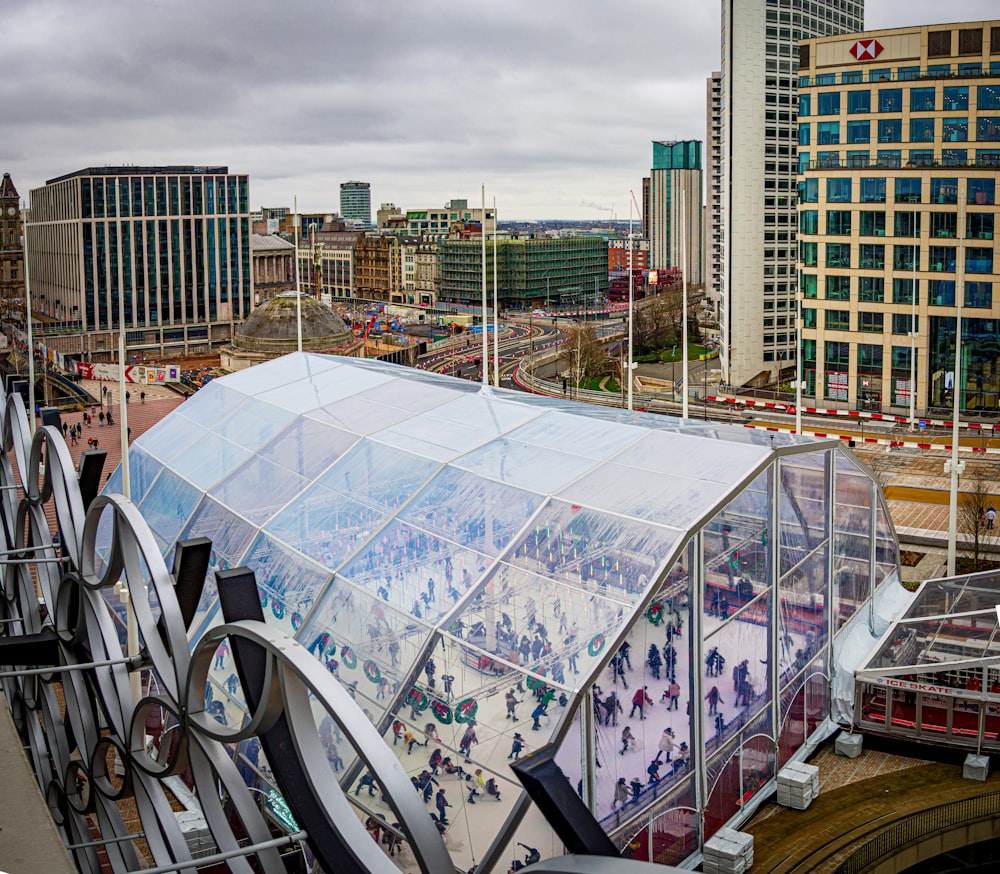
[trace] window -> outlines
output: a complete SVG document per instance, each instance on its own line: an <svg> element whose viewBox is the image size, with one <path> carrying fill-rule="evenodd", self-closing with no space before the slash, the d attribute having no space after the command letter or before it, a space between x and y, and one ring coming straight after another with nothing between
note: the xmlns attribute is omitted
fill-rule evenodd
<svg viewBox="0 0 1000 874"><path fill-rule="evenodd" d="M802 210L799 214L799 232L808 235L818 233L818 210Z"/></svg>
<svg viewBox="0 0 1000 874"><path fill-rule="evenodd" d="M798 182L798 189L800 202L809 203L813 203L818 202L818 178L809 178Z"/></svg>
<svg viewBox="0 0 1000 874"><path fill-rule="evenodd" d="M933 142L935 130L934 118L916 118L910 120L910 142Z"/></svg>
<svg viewBox="0 0 1000 874"><path fill-rule="evenodd" d="M878 121L878 143L890 143L901 142L902 138L902 123L901 119L884 119Z"/></svg>
<svg viewBox="0 0 1000 874"><path fill-rule="evenodd" d="M931 193L930 202L944 204L956 204L958 197L958 179L954 177L931 178Z"/></svg>
<svg viewBox="0 0 1000 874"><path fill-rule="evenodd" d="M800 274L800 288L803 298L808 299L817 299L817 276L814 274L803 274Z"/></svg>
<svg viewBox="0 0 1000 874"><path fill-rule="evenodd" d="M909 313L895 313L892 317L892 334L903 335L908 336L911 330L911 317ZM915 320L913 330L919 331L919 315Z"/></svg>
<svg viewBox="0 0 1000 874"><path fill-rule="evenodd" d="M884 277L879 277L863 276L859 278L858 300L862 302L875 302L880 303L884 302Z"/></svg>
<svg viewBox="0 0 1000 874"><path fill-rule="evenodd" d="M798 97L798 115L801 117L808 117L811 113L811 96L809 95L800 94Z"/></svg>
<svg viewBox="0 0 1000 874"><path fill-rule="evenodd" d="M916 254L919 250L917 246L909 245L894 245L893 258L893 266L896 271L912 271L919 268L915 265L915 260Z"/></svg>
<svg viewBox="0 0 1000 874"><path fill-rule="evenodd" d="M826 283L825 298L828 300L843 301L850 301L850 276L828 275L826 278Z"/></svg>
<svg viewBox="0 0 1000 874"><path fill-rule="evenodd" d="M934 111L936 107L936 89L932 87L922 87L910 89L910 112Z"/></svg>
<svg viewBox="0 0 1000 874"><path fill-rule="evenodd" d="M800 151L798 154L798 173L801 174L805 172L809 167L810 157L809 153Z"/></svg>
<svg viewBox="0 0 1000 874"><path fill-rule="evenodd" d="M824 351L824 362L828 369L846 369L849 365L849 344L840 342L826 341Z"/></svg>
<svg viewBox="0 0 1000 874"><path fill-rule="evenodd" d="M858 70L846 71L842 73L841 80L841 84L854 84L861 83L863 80L862 71Z"/></svg>
<svg viewBox="0 0 1000 874"><path fill-rule="evenodd" d="M955 272L956 266L956 247L936 246L933 245L929 247L929 262L928 269L933 272Z"/></svg>
<svg viewBox="0 0 1000 874"><path fill-rule="evenodd" d="M929 166L933 164L934 154L933 149L910 149L908 157L908 165L913 166Z"/></svg>
<svg viewBox="0 0 1000 874"><path fill-rule="evenodd" d="M942 121L942 140L945 142L963 142L968 140L968 118L944 118Z"/></svg>
<svg viewBox="0 0 1000 874"><path fill-rule="evenodd" d="M969 204L992 205L995 201L995 180L991 178L969 178L967 181L967 201Z"/></svg>
<svg viewBox="0 0 1000 874"><path fill-rule="evenodd" d="M798 126L798 145L810 145L811 133L811 125L807 123L800 123Z"/></svg>
<svg viewBox="0 0 1000 874"><path fill-rule="evenodd" d="M990 149L976 149L976 162L977 166L1000 167L1000 150Z"/></svg>
<svg viewBox="0 0 1000 874"><path fill-rule="evenodd" d="M848 92L848 114L866 114L871 112L871 93L867 90L855 91Z"/></svg>
<svg viewBox="0 0 1000 874"><path fill-rule="evenodd" d="M977 117L977 139L980 141L1000 141L1000 118L994 117Z"/></svg>
<svg viewBox="0 0 1000 874"><path fill-rule="evenodd" d="M899 177L895 181L895 203L917 203L921 202L921 178Z"/></svg>
<svg viewBox="0 0 1000 874"><path fill-rule="evenodd" d="M869 166L871 162L870 154L867 150L861 151L853 151L849 150L846 155L847 159L847 166L856 168Z"/></svg>
<svg viewBox="0 0 1000 874"><path fill-rule="evenodd" d="M885 246L882 244L861 243L860 248L860 268L870 270L879 270L884 269L885 263Z"/></svg>
<svg viewBox="0 0 1000 874"><path fill-rule="evenodd" d="M904 212L897 210L894 217L894 236L901 237L914 237L920 235L920 213Z"/></svg>
<svg viewBox="0 0 1000 874"><path fill-rule="evenodd" d="M815 84L818 86L828 86L836 84L836 78L835 74L829 73L815 75Z"/></svg>
<svg viewBox="0 0 1000 874"><path fill-rule="evenodd" d="M826 216L827 223L825 232L829 235L850 235L851 231L851 212L848 210L828 210Z"/></svg>
<svg viewBox="0 0 1000 874"><path fill-rule="evenodd" d="M859 216L860 222L859 232L861 236L885 236L885 213L880 211L862 211Z"/></svg>
<svg viewBox="0 0 1000 874"><path fill-rule="evenodd" d="M941 163L945 166L958 166L967 164L968 160L968 153L966 149L943 149L941 155Z"/></svg>
<svg viewBox="0 0 1000 874"><path fill-rule="evenodd" d="M851 248L849 243L827 243L825 249L825 263L827 267L840 268L851 268L851 263L850 252Z"/></svg>
<svg viewBox="0 0 1000 874"><path fill-rule="evenodd" d="M858 344L857 348L858 366L858 372L873 374L881 373L883 365L883 347L880 345L866 344Z"/></svg>
<svg viewBox="0 0 1000 874"><path fill-rule="evenodd" d="M991 308L992 304L992 282L973 281L975 282L965 282L965 294L964 303L966 306L979 308Z"/></svg>
<svg viewBox="0 0 1000 874"><path fill-rule="evenodd" d="M891 70L884 68L882 69L872 69L869 74L869 78L871 82L890 81L891 79Z"/></svg>
<svg viewBox="0 0 1000 874"><path fill-rule="evenodd" d="M817 122L817 145L824 145L839 144L840 140L840 127L839 122Z"/></svg>
<svg viewBox="0 0 1000 874"><path fill-rule="evenodd" d="M986 248L970 247L965 249L965 268L967 273L978 274L993 273L993 252L992 248Z"/></svg>
<svg viewBox="0 0 1000 874"><path fill-rule="evenodd" d="M920 66L912 66L910 67L899 67L898 72L897 79L901 81L910 81L918 79L920 76Z"/></svg>
<svg viewBox="0 0 1000 874"><path fill-rule="evenodd" d="M933 238L953 238L957 237L957 213L950 212L930 213L930 236Z"/></svg>
<svg viewBox="0 0 1000 874"><path fill-rule="evenodd" d="M830 167L835 167L839 166L839 151L819 151L817 154L816 166L819 168Z"/></svg>
<svg viewBox="0 0 1000 874"><path fill-rule="evenodd" d="M877 155L877 160L878 166L896 168L901 166L901 150L885 150L879 149Z"/></svg>
<svg viewBox="0 0 1000 874"><path fill-rule="evenodd" d="M840 111L840 92L826 92L817 94L817 115L839 115Z"/></svg>
<svg viewBox="0 0 1000 874"><path fill-rule="evenodd" d="M878 111L881 113L896 112L902 112L902 89L898 88L890 88L888 89L879 89L878 95L879 99L878 104Z"/></svg>
<svg viewBox="0 0 1000 874"><path fill-rule="evenodd" d="M850 178L831 178L827 180L827 202L847 203L851 202L852 196L852 186Z"/></svg>
<svg viewBox="0 0 1000 874"><path fill-rule="evenodd" d="M803 327L808 329L817 327L816 312L818 311L814 308L802 308Z"/></svg>
<svg viewBox="0 0 1000 874"><path fill-rule="evenodd" d="M883 313L879 312L872 312L860 311L858 326L860 332L877 333L883 333Z"/></svg>
<svg viewBox="0 0 1000 874"><path fill-rule="evenodd" d="M886 177L869 177L860 179L860 198L862 203L886 203Z"/></svg>
<svg viewBox="0 0 1000 874"><path fill-rule="evenodd" d="M818 256L818 243L814 242L799 242L799 258L801 266L812 267L817 266Z"/></svg>
<svg viewBox="0 0 1000 874"><path fill-rule="evenodd" d="M994 217L993 213L970 213L967 217L966 239L980 239L989 240L993 239L994 229Z"/></svg>
<svg viewBox="0 0 1000 874"><path fill-rule="evenodd" d="M928 301L931 306L954 306L955 302L955 280L941 280L933 279L929 281L928 292Z"/></svg>
<svg viewBox="0 0 1000 874"><path fill-rule="evenodd" d="M864 121L847 121L847 142L850 144L861 144L870 142L870 122L866 120Z"/></svg>
<svg viewBox="0 0 1000 874"><path fill-rule="evenodd" d="M959 30L959 55L981 54L983 46L983 32L981 28L970 29Z"/></svg>
<svg viewBox="0 0 1000 874"><path fill-rule="evenodd" d="M915 304L919 305L919 286L918 288L916 301L912 300L914 281L912 278L895 278L893 281L893 303L898 304Z"/></svg>
<svg viewBox="0 0 1000 874"><path fill-rule="evenodd" d="M978 76L982 75L982 64L977 62L978 63L960 63L958 66L958 76Z"/></svg>
<svg viewBox="0 0 1000 874"><path fill-rule="evenodd" d="M799 62L799 67L808 69L810 66L810 46L807 44L801 44L798 46Z"/></svg>
<svg viewBox="0 0 1000 874"><path fill-rule="evenodd" d="M1000 54L1000 27L991 27L990 38L990 54Z"/></svg>
<svg viewBox="0 0 1000 874"><path fill-rule="evenodd" d="M943 109L947 111L964 111L968 109L969 103L969 90L968 86L946 86L943 90Z"/></svg>
<svg viewBox="0 0 1000 874"><path fill-rule="evenodd" d="M927 70L928 77L947 77L951 75L951 64L936 64L934 65L928 65Z"/></svg>
<svg viewBox="0 0 1000 874"><path fill-rule="evenodd" d="M828 330L833 330L850 331L850 312L845 310L827 310L825 313L825 328Z"/></svg>
<svg viewBox="0 0 1000 874"><path fill-rule="evenodd" d="M952 32L949 30L933 31L928 32L928 57L942 57L952 55Z"/></svg>
<svg viewBox="0 0 1000 874"><path fill-rule="evenodd" d="M804 75L798 77L798 87L801 88L805 87L809 87L810 83L810 78L808 75Z"/></svg>

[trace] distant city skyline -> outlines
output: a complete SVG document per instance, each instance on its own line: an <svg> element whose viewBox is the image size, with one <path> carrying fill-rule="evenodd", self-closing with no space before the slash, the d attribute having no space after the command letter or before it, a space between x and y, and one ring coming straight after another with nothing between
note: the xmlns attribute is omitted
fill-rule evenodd
<svg viewBox="0 0 1000 874"><path fill-rule="evenodd" d="M43 4L9 0L4 4L7 75L2 87L4 111L1 170L10 172L23 198L50 179L89 166L127 164L224 164L251 177L251 207L290 206L295 195L303 212L336 211L340 185L355 178L370 181L373 209L387 200L405 209L463 197L478 206L482 182L501 219L628 219L631 188L640 204L652 140L705 138L705 80L720 62L720 3L677 4L640 0L614 12L592 0L556 0L545 5L518 0L492 7L427 0L422 3L332 4L289 16L258 0L197 5L186 0L160 8L98 0L84 7L59 0ZM928 0L868 0L865 29L995 18L997 6L989 0L966 0L951 7Z"/></svg>

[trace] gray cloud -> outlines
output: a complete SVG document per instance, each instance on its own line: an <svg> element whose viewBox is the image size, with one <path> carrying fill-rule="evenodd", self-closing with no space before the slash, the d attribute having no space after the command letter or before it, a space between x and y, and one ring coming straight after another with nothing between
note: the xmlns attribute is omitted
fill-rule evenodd
<svg viewBox="0 0 1000 874"><path fill-rule="evenodd" d="M340 180L370 180L374 202L392 201L403 207L435 206L454 196L476 201L483 181L503 217L594 217L627 200L649 169L652 139L705 137L704 79L719 65L719 3L642 0L616 5L589 0L508 0L504 4L348 0L286 6L254 0L125 3L108 0L2 0L8 75L0 83L0 103L4 108L4 163L23 195L52 177L92 164L221 163L251 175L252 204L289 204L296 193L303 210L336 210ZM867 0L869 28L954 19L934 0ZM967 0L957 14L968 20L989 18L993 0Z"/></svg>

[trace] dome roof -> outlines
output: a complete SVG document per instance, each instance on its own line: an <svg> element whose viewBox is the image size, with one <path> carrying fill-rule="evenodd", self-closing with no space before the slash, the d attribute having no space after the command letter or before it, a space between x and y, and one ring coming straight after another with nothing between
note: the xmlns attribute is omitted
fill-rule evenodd
<svg viewBox="0 0 1000 874"><path fill-rule="evenodd" d="M297 340L297 295L293 292L272 297L254 309L235 333L233 346L239 349L263 351L294 351ZM301 295L301 313L303 349L328 349L343 345L352 339L352 334L343 321L330 307L307 295Z"/></svg>

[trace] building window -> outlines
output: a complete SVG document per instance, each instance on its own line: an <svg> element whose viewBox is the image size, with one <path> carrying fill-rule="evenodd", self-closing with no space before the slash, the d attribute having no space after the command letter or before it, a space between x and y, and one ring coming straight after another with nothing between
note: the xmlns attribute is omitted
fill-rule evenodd
<svg viewBox="0 0 1000 874"><path fill-rule="evenodd" d="M935 130L934 118L916 118L910 120L910 142L933 142Z"/></svg>
<svg viewBox="0 0 1000 874"><path fill-rule="evenodd" d="M992 307L992 283L983 281L965 282L965 293L964 302L965 306L979 308L984 308L988 309Z"/></svg>
<svg viewBox="0 0 1000 874"><path fill-rule="evenodd" d="M826 341L824 349L824 363L827 370L846 370L849 365L849 355L850 351L848 343L844 342Z"/></svg>
<svg viewBox="0 0 1000 874"><path fill-rule="evenodd" d="M985 205L992 205L995 201L995 180L991 178L971 178L967 180L967 201L970 204Z"/></svg>
<svg viewBox="0 0 1000 874"><path fill-rule="evenodd" d="M847 269L851 267L851 247L849 243L826 243L825 248L825 264L827 267Z"/></svg>
<svg viewBox="0 0 1000 874"><path fill-rule="evenodd" d="M810 46L807 44L801 44L798 46L799 62L799 67L802 69L808 69L810 66Z"/></svg>
<svg viewBox="0 0 1000 874"><path fill-rule="evenodd" d="M951 212L936 212L930 214L930 236L933 238L953 238L957 237L957 213Z"/></svg>
<svg viewBox="0 0 1000 874"><path fill-rule="evenodd" d="M978 274L988 274L993 272L993 252L992 248L986 248L970 247L965 249L965 268L967 273Z"/></svg>
<svg viewBox="0 0 1000 874"><path fill-rule="evenodd" d="M944 118L942 121L942 140L945 142L963 142L968 140L968 118Z"/></svg>
<svg viewBox="0 0 1000 874"><path fill-rule="evenodd" d="M957 177L940 177L931 179L931 193L930 202L941 204L957 204L958 196L958 181Z"/></svg>
<svg viewBox="0 0 1000 874"><path fill-rule="evenodd" d="M935 64L933 65L928 65L927 70L928 76L934 78L949 77L951 74L951 64Z"/></svg>
<svg viewBox="0 0 1000 874"><path fill-rule="evenodd" d="M860 198L862 203L886 203L886 177L868 177L860 179Z"/></svg>
<svg viewBox="0 0 1000 874"><path fill-rule="evenodd" d="M859 314L859 322L858 324L860 332L879 333L883 333L883 313L879 312L873 312L861 311Z"/></svg>
<svg viewBox="0 0 1000 874"><path fill-rule="evenodd" d="M902 123L901 119L883 119L878 121L878 143L894 143L902 141Z"/></svg>
<svg viewBox="0 0 1000 874"><path fill-rule="evenodd" d="M801 265L807 267L816 267L818 255L818 243L814 242L799 242L799 257Z"/></svg>
<svg viewBox="0 0 1000 874"><path fill-rule="evenodd" d="M941 162L943 166L959 166L967 164L968 160L968 153L966 149L943 149L941 155Z"/></svg>
<svg viewBox="0 0 1000 874"><path fill-rule="evenodd" d="M850 276L828 275L826 279L825 299L829 300L840 301L850 301Z"/></svg>
<svg viewBox="0 0 1000 874"><path fill-rule="evenodd" d="M893 254L893 266L896 271L912 271L919 269L915 263L915 258L919 250L919 246L895 244Z"/></svg>
<svg viewBox="0 0 1000 874"><path fill-rule="evenodd" d="M817 321L816 316L817 310L814 308L802 308L803 327L807 329L813 329L817 327Z"/></svg>
<svg viewBox="0 0 1000 874"><path fill-rule="evenodd" d="M901 167L901 150L885 150L879 149L877 155L877 163L879 167L897 168Z"/></svg>
<svg viewBox="0 0 1000 874"><path fill-rule="evenodd" d="M990 38L990 54L1000 54L1000 27L991 27Z"/></svg>
<svg viewBox="0 0 1000 874"><path fill-rule="evenodd" d="M1000 150L992 149L976 149L976 166L1000 167Z"/></svg>
<svg viewBox="0 0 1000 874"><path fill-rule="evenodd" d="M861 211L859 218L860 220L860 226L859 231L861 236L885 236L885 213L880 211Z"/></svg>
<svg viewBox="0 0 1000 874"><path fill-rule="evenodd" d="M895 203L921 203L921 179L917 177L899 177L895 179Z"/></svg>
<svg viewBox="0 0 1000 874"><path fill-rule="evenodd" d="M847 121L847 140L848 144L864 144L870 142L870 122L866 120L864 121Z"/></svg>
<svg viewBox="0 0 1000 874"><path fill-rule="evenodd" d="M858 299L862 302L875 302L880 303L884 302L884 277L863 276L859 278L859 290Z"/></svg>
<svg viewBox="0 0 1000 874"><path fill-rule="evenodd" d="M952 32L948 30L932 31L928 32L928 57L943 57L952 55Z"/></svg>
<svg viewBox="0 0 1000 874"><path fill-rule="evenodd" d="M851 212L848 210L828 210L826 214L826 233L829 235L850 235L851 231Z"/></svg>
<svg viewBox="0 0 1000 874"><path fill-rule="evenodd" d="M878 244L862 243L860 246L860 269L877 270L884 269L885 263L885 248L884 244Z"/></svg>
<svg viewBox="0 0 1000 874"><path fill-rule="evenodd" d="M911 314L907 313L895 313L892 317L892 333L899 335L909 335L911 328ZM919 331L919 317L918 315L913 323L916 327L913 330Z"/></svg>
<svg viewBox="0 0 1000 874"><path fill-rule="evenodd" d="M943 90L943 109L947 111L964 111L968 110L969 102L969 90L968 86L946 86Z"/></svg>
<svg viewBox="0 0 1000 874"><path fill-rule="evenodd" d="M811 95L803 94L798 95L798 117L808 117L811 113Z"/></svg>
<svg viewBox="0 0 1000 874"><path fill-rule="evenodd" d="M852 71L844 71L841 76L841 84L857 84L863 81L862 70L854 70Z"/></svg>
<svg viewBox="0 0 1000 874"><path fill-rule="evenodd" d="M917 289L917 301L912 300L914 286L914 282L913 278L894 278L893 283L893 303L898 304L914 304L919 305L919 285Z"/></svg>
<svg viewBox="0 0 1000 874"><path fill-rule="evenodd" d="M817 125L817 145L831 145L840 143L840 127L839 122L819 122Z"/></svg>
<svg viewBox="0 0 1000 874"><path fill-rule="evenodd" d="M810 158L810 153L800 151L798 154L798 173L801 174L805 173L809 166Z"/></svg>
<svg viewBox="0 0 1000 874"><path fill-rule="evenodd" d="M850 331L850 312L846 310L827 310L825 313L825 329L831 330Z"/></svg>
<svg viewBox="0 0 1000 874"><path fill-rule="evenodd" d="M994 213L971 213L967 215L966 239L971 239L992 240L994 237Z"/></svg>
<svg viewBox="0 0 1000 874"><path fill-rule="evenodd" d="M936 107L936 89L932 87L922 87L910 89L910 112L934 111Z"/></svg>
<svg viewBox="0 0 1000 874"><path fill-rule="evenodd" d="M813 235L818 233L818 210L801 210L799 216L799 232L808 235Z"/></svg>
<svg viewBox="0 0 1000 874"><path fill-rule="evenodd" d="M983 46L983 32L981 28L963 29L959 31L959 55L981 54Z"/></svg>
<svg viewBox="0 0 1000 874"><path fill-rule="evenodd" d="M829 178L827 181L827 202L847 203L851 202L852 196L852 187L850 178Z"/></svg>
<svg viewBox="0 0 1000 874"><path fill-rule="evenodd" d="M930 305L935 306L954 306L955 302L955 280L941 280L933 279L929 281L928 292L928 300Z"/></svg>
<svg viewBox="0 0 1000 874"><path fill-rule="evenodd" d="M935 246L933 245L929 247L929 260L928 269L932 272L955 272L956 266L956 248L947 246Z"/></svg>
<svg viewBox="0 0 1000 874"><path fill-rule="evenodd" d="M839 166L839 152L835 151L818 151L816 163L817 168L830 168Z"/></svg>
<svg viewBox="0 0 1000 874"><path fill-rule="evenodd" d="M817 94L817 115L840 115L840 92L825 92Z"/></svg>
<svg viewBox="0 0 1000 874"><path fill-rule="evenodd" d="M913 166L929 166L933 164L934 158L934 153L932 149L910 149L908 157L908 165Z"/></svg>
<svg viewBox="0 0 1000 874"><path fill-rule="evenodd" d="M897 78L900 81L910 81L918 79L920 76L920 66L912 66L908 67L899 67Z"/></svg>
<svg viewBox="0 0 1000 874"><path fill-rule="evenodd" d="M823 74L819 74L815 76L815 86L830 86L836 84L836 75L831 73L825 73Z"/></svg>
<svg viewBox="0 0 1000 874"><path fill-rule="evenodd" d="M958 66L958 76L982 76L982 63L960 63Z"/></svg>
<svg viewBox="0 0 1000 874"><path fill-rule="evenodd" d="M879 113L902 112L902 89L898 88L890 88L888 89L879 89L878 95L879 99L878 104L878 109Z"/></svg>
<svg viewBox="0 0 1000 874"><path fill-rule="evenodd" d="M813 203L818 202L818 178L808 178L798 183L799 198L800 202L807 203Z"/></svg>
<svg viewBox="0 0 1000 874"><path fill-rule="evenodd" d="M804 273L800 275L800 289L805 299L816 299L818 295L817 290L817 276L814 274L806 274Z"/></svg>
<svg viewBox="0 0 1000 874"><path fill-rule="evenodd" d="M980 141L1000 141L1000 118L990 117L977 117L977 139Z"/></svg>
<svg viewBox="0 0 1000 874"><path fill-rule="evenodd" d="M811 131L811 125L807 123L800 123L798 126L798 145L810 145Z"/></svg>
<svg viewBox="0 0 1000 874"><path fill-rule="evenodd" d="M891 81L891 70L887 68L882 68L880 69L871 69L869 75L869 81L872 82Z"/></svg>
<svg viewBox="0 0 1000 874"><path fill-rule="evenodd" d="M871 112L871 95L869 90L864 90L860 91L850 91L847 96L848 114L867 114Z"/></svg>

